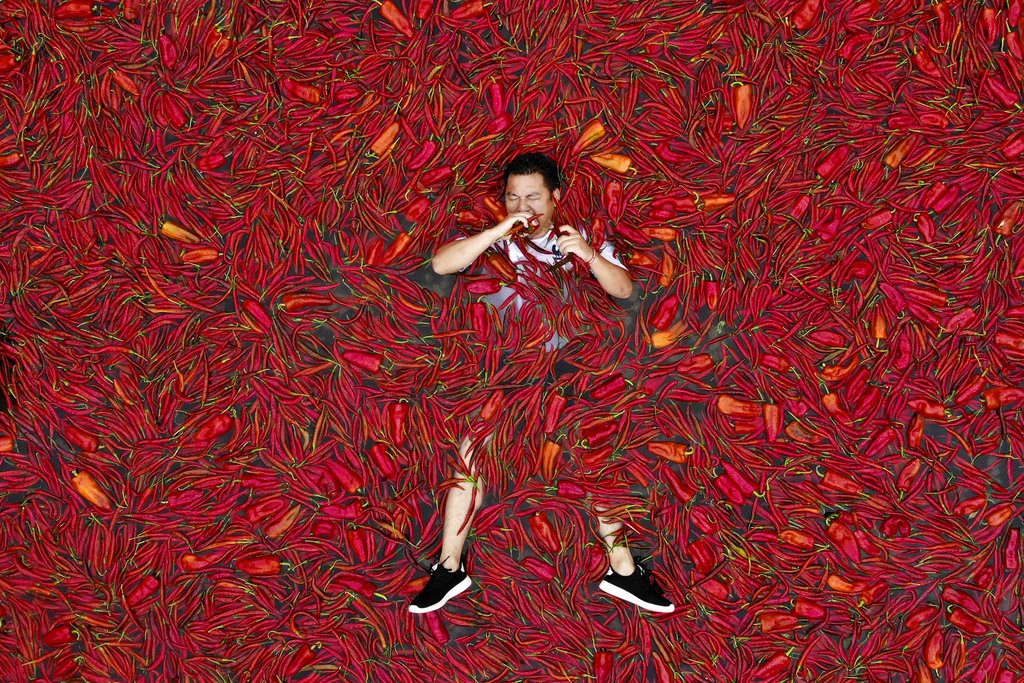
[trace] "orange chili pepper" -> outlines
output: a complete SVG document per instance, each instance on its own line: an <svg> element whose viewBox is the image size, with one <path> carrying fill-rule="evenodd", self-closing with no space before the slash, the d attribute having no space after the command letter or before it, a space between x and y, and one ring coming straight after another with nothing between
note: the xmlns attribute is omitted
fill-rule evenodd
<svg viewBox="0 0 1024 683"><path fill-rule="evenodd" d="M201 239L191 232L182 227L173 221L169 220L162 223L160 231L166 236L177 241L188 243L198 243Z"/></svg>
<svg viewBox="0 0 1024 683"><path fill-rule="evenodd" d="M605 136L606 132L605 128L600 120L594 120L585 127L570 153L574 156L578 154L584 149Z"/></svg>
<svg viewBox="0 0 1024 683"><path fill-rule="evenodd" d="M98 485L92 475L85 471L72 472L71 484L79 494L99 509L105 512L111 512L113 509L113 504L111 500L103 490Z"/></svg>
<svg viewBox="0 0 1024 683"><path fill-rule="evenodd" d="M808 549L813 549L815 545L814 538L810 533L801 530L793 529L787 529L780 532L778 536L781 542L798 547Z"/></svg>
<svg viewBox="0 0 1024 683"><path fill-rule="evenodd" d="M195 265L200 265L212 262L217 260L221 254L215 247L199 247L197 248L189 249L182 252L180 257L183 262Z"/></svg>
<svg viewBox="0 0 1024 683"><path fill-rule="evenodd" d="M652 441L647 444L648 449L654 454L669 461L679 463L686 463L694 451L688 444L675 442L663 441Z"/></svg>
<svg viewBox="0 0 1024 683"><path fill-rule="evenodd" d="M883 163L891 169L897 169L912 147L915 139L912 135L904 138L893 147L883 158Z"/></svg>
<svg viewBox="0 0 1024 683"><path fill-rule="evenodd" d="M769 442L775 442L782 429L783 417L781 408L776 403L763 403L762 408L766 432L766 436Z"/></svg>
<svg viewBox="0 0 1024 683"><path fill-rule="evenodd" d="M838 592L850 594L857 593L866 587L864 583L859 581L850 581L839 575L830 573L828 576L826 583L828 587Z"/></svg>
<svg viewBox="0 0 1024 683"><path fill-rule="evenodd" d="M683 335L687 328L686 324L681 319L665 330L661 330L650 335L650 342L656 348L663 348L676 342Z"/></svg>
<svg viewBox="0 0 1024 683"><path fill-rule="evenodd" d="M542 477L546 480L553 480L557 469L558 459L562 452L563 448L561 444L549 440L545 440L540 450L539 463L539 470Z"/></svg>
<svg viewBox="0 0 1024 683"><path fill-rule="evenodd" d="M484 205L495 221L502 221L507 215L504 205L500 203L494 198L486 195L483 200Z"/></svg>
<svg viewBox="0 0 1024 683"><path fill-rule="evenodd" d="M630 157L622 154L614 153L605 153L601 154L593 154L590 158L596 163L606 168L615 172L624 174L628 172L632 164Z"/></svg>
<svg viewBox="0 0 1024 683"><path fill-rule="evenodd" d="M400 130L400 124L396 121L388 125L375 139L370 147L370 151L379 158L384 156L390 150L396 139Z"/></svg>
<svg viewBox="0 0 1024 683"><path fill-rule="evenodd" d="M179 566L183 571L192 572L201 570L213 564L213 559L205 559L191 553L186 553L181 556L178 562Z"/></svg>
<svg viewBox="0 0 1024 683"><path fill-rule="evenodd" d="M885 318L880 307L876 307L871 325L871 335L873 339L878 340L886 338L887 334L887 327Z"/></svg>
<svg viewBox="0 0 1024 683"><path fill-rule="evenodd" d="M397 30L407 38L412 38L414 34L413 28L411 23L404 13L398 8L392 0L383 0L380 10L383 17Z"/></svg>
<svg viewBox="0 0 1024 683"><path fill-rule="evenodd" d="M767 633L790 631L794 630L799 627L799 621L797 617L787 612L772 610L766 610L759 615L759 624L762 632Z"/></svg>
<svg viewBox="0 0 1024 683"><path fill-rule="evenodd" d="M677 233L675 229L667 226L655 226L651 227L646 227L642 229L645 234L654 239L666 242L670 242L675 240L677 236Z"/></svg>
<svg viewBox="0 0 1024 683"><path fill-rule="evenodd" d="M734 116L738 128L745 129L749 120L752 107L752 86L748 83L733 86L732 97Z"/></svg>
<svg viewBox="0 0 1024 683"><path fill-rule="evenodd" d="M726 415L734 417L751 418L755 418L761 416L762 410L760 404L750 401L739 399L726 395L719 395L717 402L717 406L720 412Z"/></svg>

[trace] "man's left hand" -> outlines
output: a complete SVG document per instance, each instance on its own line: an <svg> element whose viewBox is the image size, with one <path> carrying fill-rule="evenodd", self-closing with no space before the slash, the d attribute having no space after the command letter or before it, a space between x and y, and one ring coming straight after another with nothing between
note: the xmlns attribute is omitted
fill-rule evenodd
<svg viewBox="0 0 1024 683"><path fill-rule="evenodd" d="M559 251L565 255L574 254L584 261L588 262L595 257L596 251L585 240L580 233L571 226L567 225L563 225L558 228L559 236L556 241Z"/></svg>

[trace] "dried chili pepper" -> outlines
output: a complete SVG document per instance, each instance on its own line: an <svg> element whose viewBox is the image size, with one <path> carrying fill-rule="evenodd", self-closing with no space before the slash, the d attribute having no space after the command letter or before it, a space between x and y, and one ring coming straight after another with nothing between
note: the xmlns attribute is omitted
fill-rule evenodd
<svg viewBox="0 0 1024 683"><path fill-rule="evenodd" d="M599 154L592 154L590 157L593 161L603 167L618 173L623 174L627 173L632 165L632 161L629 156L616 153L603 153Z"/></svg>
<svg viewBox="0 0 1024 683"><path fill-rule="evenodd" d="M561 444L549 440L545 440L540 449L538 470L543 478L549 481L553 479L557 470L559 458L562 453L562 448Z"/></svg>
<svg viewBox="0 0 1024 683"><path fill-rule="evenodd" d="M253 576L268 576L279 575L281 568L281 561L274 555L265 554L243 559L237 560L235 565L240 571Z"/></svg>
<svg viewBox="0 0 1024 683"><path fill-rule="evenodd" d="M397 6L392 0L384 0L381 4L380 10L383 17L398 31L404 36L409 39L413 38L415 34L412 25L406 16Z"/></svg>
<svg viewBox="0 0 1024 683"><path fill-rule="evenodd" d="M78 636L69 623L55 625L42 635L42 642L49 647L61 647L74 642Z"/></svg>
<svg viewBox="0 0 1024 683"><path fill-rule="evenodd" d="M109 497L100 487L92 475L88 471L82 471L72 472L71 484L80 495L99 509L105 512L111 512L113 509L113 503Z"/></svg>
<svg viewBox="0 0 1024 683"><path fill-rule="evenodd" d="M535 512L529 516L529 525L540 547L547 552L552 553L557 553L562 549L562 544L557 534L546 513L540 512Z"/></svg>
<svg viewBox="0 0 1024 683"><path fill-rule="evenodd" d="M605 136L607 131L600 120L594 120L587 124L574 145L571 153L574 157L591 145Z"/></svg>

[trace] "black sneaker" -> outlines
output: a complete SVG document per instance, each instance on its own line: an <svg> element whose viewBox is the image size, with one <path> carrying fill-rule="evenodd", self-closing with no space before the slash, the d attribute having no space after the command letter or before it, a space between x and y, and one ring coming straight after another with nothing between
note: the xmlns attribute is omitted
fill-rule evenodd
<svg viewBox="0 0 1024 683"><path fill-rule="evenodd" d="M627 575L620 575L609 568L606 576L598 586L601 590L615 597L627 601L645 609L657 612L668 613L673 612L675 608L672 602L668 600L648 569L635 558L636 566L634 573Z"/></svg>
<svg viewBox="0 0 1024 683"><path fill-rule="evenodd" d="M473 583L466 573L464 563L460 563L459 569L452 571L440 564L433 565L430 578L426 585L409 606L409 611L413 613L424 613L431 612L440 608L452 598L469 588Z"/></svg>

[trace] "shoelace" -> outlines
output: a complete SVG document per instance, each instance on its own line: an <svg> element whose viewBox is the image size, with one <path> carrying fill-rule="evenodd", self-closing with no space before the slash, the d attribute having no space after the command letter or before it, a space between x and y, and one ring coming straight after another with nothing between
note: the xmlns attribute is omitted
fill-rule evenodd
<svg viewBox="0 0 1024 683"><path fill-rule="evenodd" d="M643 565L638 562L635 562L636 568L640 575L646 577L650 586L651 591L656 595L660 597L664 597L664 590L653 580L653 576L649 570Z"/></svg>

